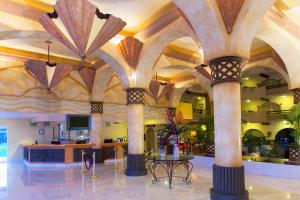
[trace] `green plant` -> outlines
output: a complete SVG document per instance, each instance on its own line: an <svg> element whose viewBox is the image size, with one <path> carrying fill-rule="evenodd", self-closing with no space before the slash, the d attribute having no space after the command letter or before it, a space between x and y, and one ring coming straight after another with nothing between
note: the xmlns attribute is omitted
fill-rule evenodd
<svg viewBox="0 0 300 200"><path fill-rule="evenodd" d="M295 105L288 114L284 115L284 117L288 122L291 126L292 127L294 128L293 133L294 138L295 136L295 144L292 145L300 149L300 103L299 103Z"/></svg>
<svg viewBox="0 0 300 200"><path fill-rule="evenodd" d="M200 126L198 130L198 134L197 138L200 140L201 140L206 144L210 145L214 144L214 116L212 115L208 115L201 117L199 120L199 126Z"/></svg>
<svg viewBox="0 0 300 200"><path fill-rule="evenodd" d="M263 137L258 136L254 134L254 130L250 130L250 132L249 132L243 136L242 141L243 145L246 145L248 148L248 153L256 152L255 151L255 147L259 147L265 143L265 138Z"/></svg>

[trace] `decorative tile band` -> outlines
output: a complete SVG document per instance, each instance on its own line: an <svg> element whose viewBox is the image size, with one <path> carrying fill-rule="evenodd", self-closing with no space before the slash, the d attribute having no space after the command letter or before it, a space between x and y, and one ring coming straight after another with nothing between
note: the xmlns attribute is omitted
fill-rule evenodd
<svg viewBox="0 0 300 200"><path fill-rule="evenodd" d="M129 88L126 90L127 94L127 105L132 104L143 104L144 106L145 102L145 97L144 95L145 89L141 88Z"/></svg>
<svg viewBox="0 0 300 200"><path fill-rule="evenodd" d="M243 59L241 57L233 56L224 56L226 57L222 57L214 59L209 62L210 70L211 68L211 73L212 85L225 82L241 82L241 71Z"/></svg>
<svg viewBox="0 0 300 200"><path fill-rule="evenodd" d="M103 112L103 103L101 102L90 102L91 108L91 113L98 113L102 114Z"/></svg>

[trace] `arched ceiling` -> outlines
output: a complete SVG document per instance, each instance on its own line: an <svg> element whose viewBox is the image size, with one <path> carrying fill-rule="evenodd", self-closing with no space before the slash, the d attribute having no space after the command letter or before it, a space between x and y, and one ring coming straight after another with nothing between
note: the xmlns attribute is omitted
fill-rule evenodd
<svg viewBox="0 0 300 200"><path fill-rule="evenodd" d="M56 0L2 0L0 3L0 68L5 67L13 67L22 65L22 61L29 58L44 59L47 51L47 47L44 41L48 39L53 39L43 28L37 20L40 13L51 12ZM157 0L152 1L146 0L91 0L103 13L110 13L121 18L128 24L120 34L121 39L127 36L136 36L142 41L146 43L147 39L164 29L179 18L178 13L178 8L173 4L171 0ZM171 68L167 66L187 66L192 69L203 62L203 54L200 43L191 37L186 36L175 40L168 44L164 49L160 58L155 65L163 65L157 69L158 79L173 81L179 80L190 77L191 73L183 70L179 67L175 68ZM277 0L272 9L276 9L285 19L288 24L283 27L287 33L282 35L285 37L298 37L297 29L300 29L300 0ZM251 49L251 58L261 56L273 51L278 52L278 58L285 56L274 49L272 44L263 40L263 36L254 38L252 42ZM62 44L54 40L51 52L55 59L79 64L78 58ZM270 23L270 21L265 20L258 30L258 33L263 32ZM87 65L91 65L99 60L99 54L89 58ZM282 65L286 64L285 59L281 59ZM108 46L116 45L112 40ZM280 49L281 44L277 44L276 48ZM280 66L280 59L276 59ZM210 70L206 67L207 73ZM296 49L300 49L299 45Z"/></svg>

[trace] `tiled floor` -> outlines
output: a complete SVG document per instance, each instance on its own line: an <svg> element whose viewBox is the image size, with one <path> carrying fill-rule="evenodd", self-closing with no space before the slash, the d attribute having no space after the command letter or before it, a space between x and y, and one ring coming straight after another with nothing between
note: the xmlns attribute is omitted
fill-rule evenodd
<svg viewBox="0 0 300 200"><path fill-rule="evenodd" d="M192 178L192 185L187 185L180 179L174 179L174 186L172 190L168 189L167 182L164 180L152 186L150 175L143 177L127 177L123 175L122 170L115 170L112 165L101 165L97 166L96 171L98 177L95 181L90 178L90 174L80 174L80 168L71 168L65 169L61 168L55 169L29 169L21 164L9 164L7 168L7 180L6 177L6 165L2 163L0 166L0 199L15 200L78 200L90 200L94 199L105 200L178 200L192 200L209 199L209 190L211 186L211 169L194 167ZM250 175L246 175L247 187L250 193L250 199L265 200L282 200L287 199L300 200L300 181ZM179 168L178 173L183 171Z"/></svg>

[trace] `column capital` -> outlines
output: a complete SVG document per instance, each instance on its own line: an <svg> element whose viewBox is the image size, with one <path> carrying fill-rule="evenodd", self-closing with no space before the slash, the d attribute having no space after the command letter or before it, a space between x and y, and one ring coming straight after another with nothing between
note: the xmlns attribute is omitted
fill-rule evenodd
<svg viewBox="0 0 300 200"><path fill-rule="evenodd" d="M294 88L296 89L292 89L293 93L294 100L294 104L298 104L296 103L300 102L300 88Z"/></svg>
<svg viewBox="0 0 300 200"><path fill-rule="evenodd" d="M97 113L102 114L103 112L103 102L90 101L92 102L90 102L91 108L91 113Z"/></svg>
<svg viewBox="0 0 300 200"><path fill-rule="evenodd" d="M127 90L126 88L127 96L127 105L132 104L143 104L144 106L145 102L145 94L144 96L145 89L143 88L128 88Z"/></svg>
<svg viewBox="0 0 300 200"><path fill-rule="evenodd" d="M211 70L211 72L212 86L216 84L227 82L241 82L241 72L243 60L241 57L235 56L226 56L222 57L216 58L209 62L209 66Z"/></svg>

